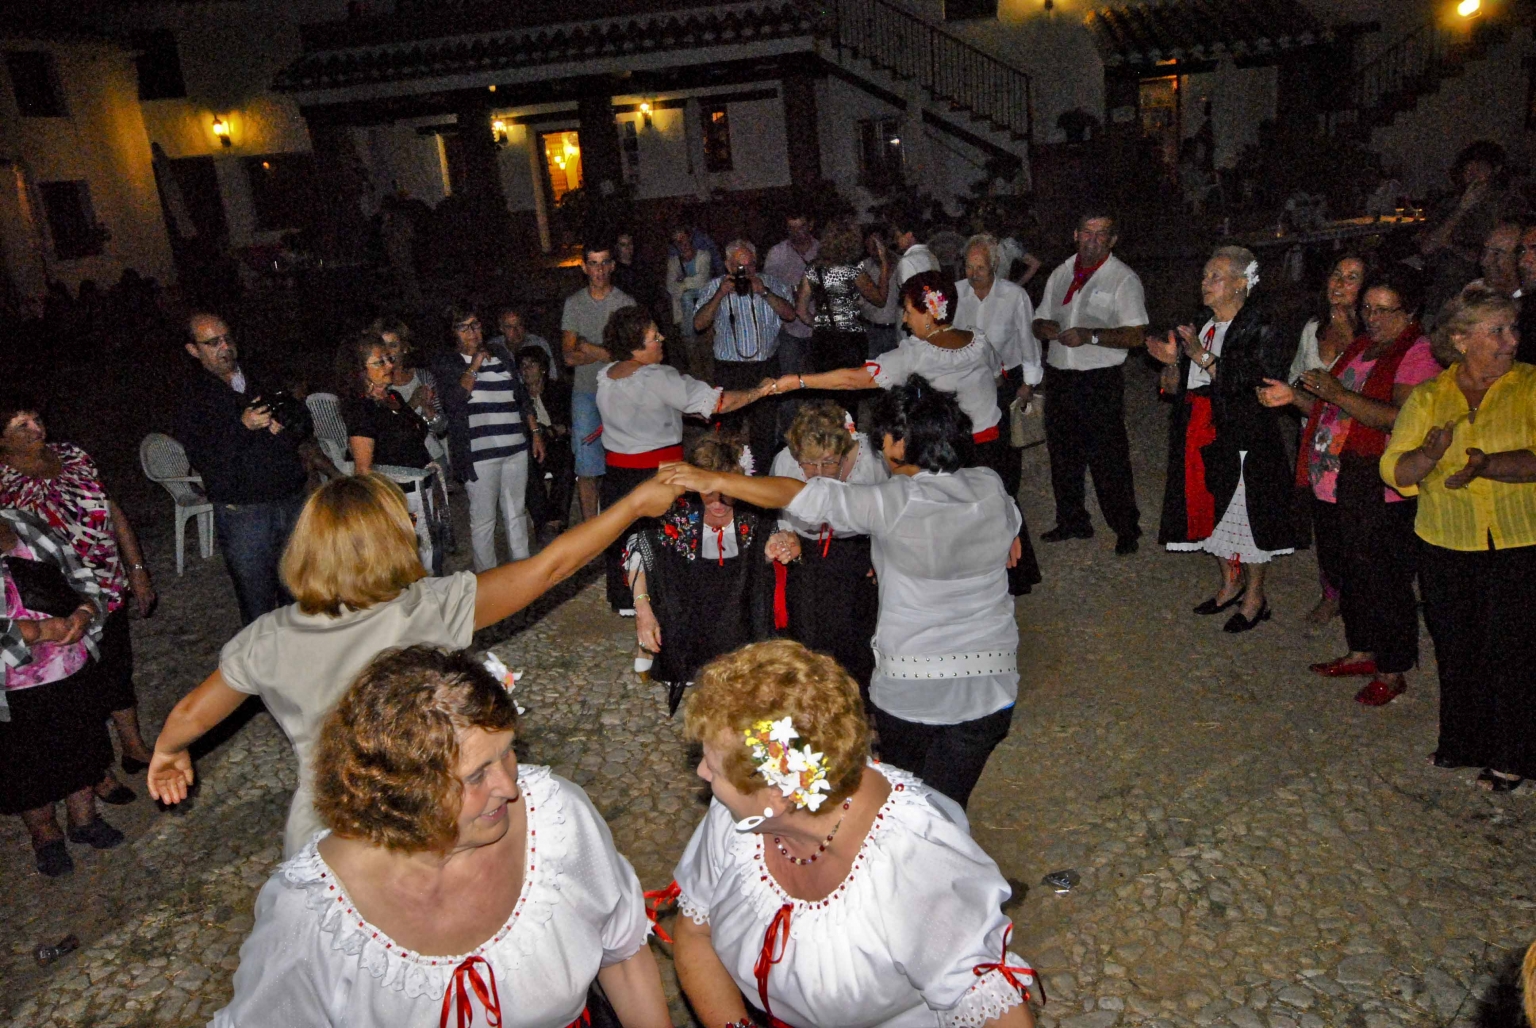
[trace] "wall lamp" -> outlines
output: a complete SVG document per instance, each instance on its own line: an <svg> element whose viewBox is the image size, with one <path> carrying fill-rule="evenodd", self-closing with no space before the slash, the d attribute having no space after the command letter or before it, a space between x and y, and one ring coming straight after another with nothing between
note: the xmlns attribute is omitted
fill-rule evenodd
<svg viewBox="0 0 1536 1028"><path fill-rule="evenodd" d="M1457 14L1464 18L1470 18L1478 16L1481 12L1481 0L1460 0L1456 8Z"/></svg>
<svg viewBox="0 0 1536 1028"><path fill-rule="evenodd" d="M653 120L653 109L652 104L648 101L644 101L639 104L638 110L642 119L643 125L648 128L652 126Z"/></svg>
<svg viewBox="0 0 1536 1028"><path fill-rule="evenodd" d="M228 121L224 117L215 116L212 123L213 134L217 137L224 148L232 147L231 129Z"/></svg>
<svg viewBox="0 0 1536 1028"><path fill-rule="evenodd" d="M491 124L494 139L498 148L507 146L509 140L509 136L507 123L501 119L494 119Z"/></svg>

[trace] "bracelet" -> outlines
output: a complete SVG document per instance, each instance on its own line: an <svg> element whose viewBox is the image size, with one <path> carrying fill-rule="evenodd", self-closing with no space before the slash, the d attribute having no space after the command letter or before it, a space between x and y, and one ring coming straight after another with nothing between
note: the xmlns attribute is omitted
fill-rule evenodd
<svg viewBox="0 0 1536 1028"><path fill-rule="evenodd" d="M130 571L148 571L146 565L141 562L135 562L130 565Z"/></svg>
<svg viewBox="0 0 1536 1028"><path fill-rule="evenodd" d="M633 594L632 599L637 602L643 600L650 603L651 598L648 593L636 593L638 594Z"/></svg>
<svg viewBox="0 0 1536 1028"><path fill-rule="evenodd" d="M797 374L798 384L800 390L804 390L806 387L804 381L803 374Z"/></svg>

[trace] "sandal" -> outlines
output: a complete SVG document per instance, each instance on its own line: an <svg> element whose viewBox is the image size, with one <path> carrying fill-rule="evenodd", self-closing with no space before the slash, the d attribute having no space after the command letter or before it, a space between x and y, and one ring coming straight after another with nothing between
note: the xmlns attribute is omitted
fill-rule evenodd
<svg viewBox="0 0 1536 1028"><path fill-rule="evenodd" d="M1493 793L1509 793L1518 788L1525 780L1520 776L1509 776L1496 772L1491 769L1485 768L1477 777L1476 782L1478 787Z"/></svg>

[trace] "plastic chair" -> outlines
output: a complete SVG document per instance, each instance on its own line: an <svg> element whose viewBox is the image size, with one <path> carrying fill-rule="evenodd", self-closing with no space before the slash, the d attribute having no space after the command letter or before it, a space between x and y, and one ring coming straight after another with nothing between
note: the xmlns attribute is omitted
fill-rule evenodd
<svg viewBox="0 0 1536 1028"><path fill-rule="evenodd" d="M334 393L310 393L304 400L313 420L313 430L315 438L335 466L346 474L352 474L353 463L347 459L348 451L348 434L340 410L339 399Z"/></svg>
<svg viewBox="0 0 1536 1028"><path fill-rule="evenodd" d="M175 504L176 527L175 538L177 575L182 575L184 568L184 546L185 524L189 518L197 518L200 554L205 559L212 556L214 537L213 507L202 490L202 478L192 473L184 448L173 437L160 433L150 433L141 441L140 458L142 470L149 479L162 485L171 495Z"/></svg>

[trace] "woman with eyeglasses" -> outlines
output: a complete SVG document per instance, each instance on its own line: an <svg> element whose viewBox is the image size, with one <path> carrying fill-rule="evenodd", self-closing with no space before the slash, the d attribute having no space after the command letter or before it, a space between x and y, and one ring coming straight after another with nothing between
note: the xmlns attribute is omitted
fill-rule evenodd
<svg viewBox="0 0 1536 1028"><path fill-rule="evenodd" d="M1417 320L1421 294L1417 275L1403 266L1393 266L1374 276L1363 288L1365 332L1340 354L1332 369L1308 369L1294 386L1271 379L1259 390L1260 402L1270 407L1295 406L1308 416L1298 460L1298 482L1311 490L1320 564L1329 563L1340 587L1340 606L1349 652L1340 658L1310 665L1313 673L1330 678L1362 676L1371 679L1354 697L1363 706L1382 706L1406 690L1405 672L1417 662L1418 616L1413 586L1416 546L1412 535L1417 501L1380 482L1378 463L1401 407L1415 387L1442 371Z"/></svg>
<svg viewBox="0 0 1536 1028"><path fill-rule="evenodd" d="M530 554L530 529L525 503L531 451L534 462L544 459L544 440L516 360L502 342L485 341L481 319L471 306L456 303L447 311L455 349L439 355L430 368L440 388L438 399L448 420L449 453L454 475L464 485L470 505L470 527L474 569L478 573L498 565L495 538L498 509L504 522L511 559L522 560Z"/></svg>
<svg viewBox="0 0 1536 1028"><path fill-rule="evenodd" d="M337 375L342 383L341 410L356 475L364 475L381 466L435 471L430 477L402 485L408 492L423 566L433 575L441 575L446 544L448 504L425 443L431 434L428 424L392 384L397 360L387 343L376 332L364 331L347 340L338 351ZM438 502L424 502L427 490L439 489Z"/></svg>
<svg viewBox="0 0 1536 1028"><path fill-rule="evenodd" d="M1433 339L1437 357L1450 367L1414 390L1403 405L1379 463L1381 478L1400 493L1419 497L1413 527L1419 542L1419 575L1426 622L1434 643L1440 684L1439 740L1430 762L1438 768L1482 767L1478 785L1493 792L1509 792L1536 772L1536 635L1530 628L1530 611L1536 607L1536 404L1536 367L1514 360L1518 341L1516 302L1486 288L1470 286L1440 310Z"/></svg>
<svg viewBox="0 0 1536 1028"><path fill-rule="evenodd" d="M786 510L780 513L779 528L767 541L766 556L783 567L782 575L776 570L776 615L789 636L812 650L832 656L855 679L866 702L875 661L870 646L879 613L869 535L835 529L827 522L811 523ZM857 432L845 410L834 402L822 400L802 407L786 434L787 447L774 458L772 476L807 481L822 477L857 485L874 485L889 480L890 474L880 454L864 433Z"/></svg>

